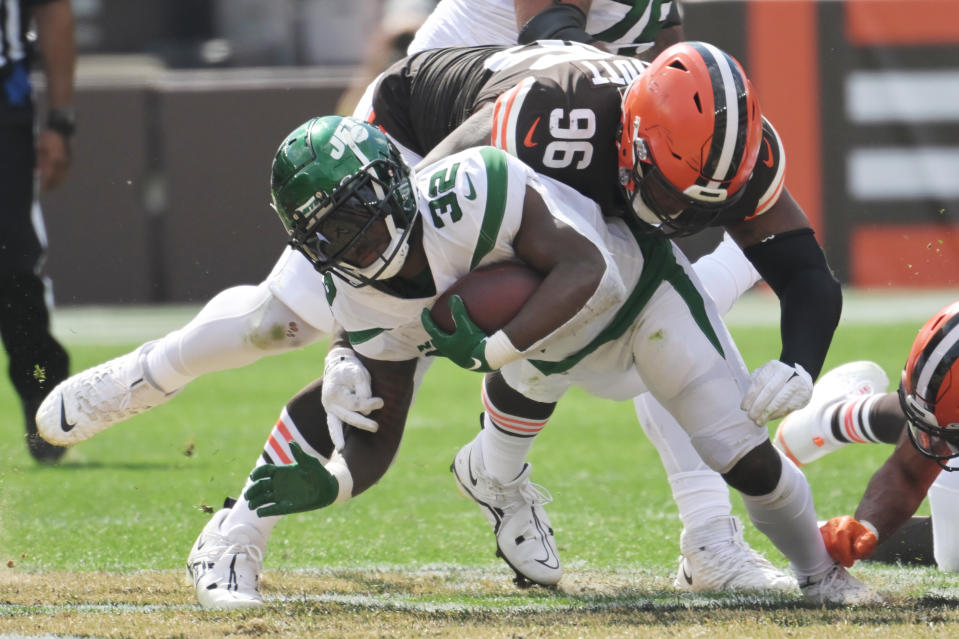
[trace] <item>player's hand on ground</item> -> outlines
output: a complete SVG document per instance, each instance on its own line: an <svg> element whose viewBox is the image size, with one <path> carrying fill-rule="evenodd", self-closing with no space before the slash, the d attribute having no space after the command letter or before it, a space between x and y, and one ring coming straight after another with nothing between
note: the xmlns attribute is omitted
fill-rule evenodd
<svg viewBox="0 0 959 639"><path fill-rule="evenodd" d="M345 346L331 349L326 358L321 399L327 418L329 433L335 449L341 450L345 444L343 429L344 423L369 432L378 432L378 423L367 415L383 407L383 399L372 396L370 374L353 351Z"/></svg>
<svg viewBox="0 0 959 639"><path fill-rule="evenodd" d="M809 373L798 364L790 365L778 360L771 360L752 373L749 386L741 404L741 409L747 412L750 419L760 426L765 426L768 421L782 417L806 405L812 396L813 381Z"/></svg>
<svg viewBox="0 0 959 639"><path fill-rule="evenodd" d="M304 452L298 443L290 441L290 449L296 463L289 465L264 464L254 469L250 476L254 483L243 493L251 510L255 510L259 517L282 515L318 509L333 503L339 492L338 480L330 474L319 460Z"/></svg>
<svg viewBox="0 0 959 639"><path fill-rule="evenodd" d="M461 297L454 294L448 302L455 329L452 333L446 333L433 320L428 309L424 308L420 318L425 329L430 336L432 344L438 354L448 358L462 368L482 372L489 372L494 370L487 361L485 349L488 337L471 319Z"/></svg>
<svg viewBox="0 0 959 639"><path fill-rule="evenodd" d="M822 536L830 556L845 567L851 567L857 560L866 558L872 554L878 541L876 532L868 522L864 523L857 520L850 516L833 517L820 528Z"/></svg>

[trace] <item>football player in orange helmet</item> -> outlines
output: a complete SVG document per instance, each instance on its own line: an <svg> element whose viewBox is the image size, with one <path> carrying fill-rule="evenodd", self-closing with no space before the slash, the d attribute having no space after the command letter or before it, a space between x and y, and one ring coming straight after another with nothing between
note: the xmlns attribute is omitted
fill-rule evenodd
<svg viewBox="0 0 959 639"><path fill-rule="evenodd" d="M834 517L821 528L830 554L845 566L850 566L857 560L871 557L878 543L890 537L906 523L928 493L930 498L935 557L940 569L959 570L959 554L951 541L957 489L952 471L958 470L948 461L959 456L959 300L938 311L921 329L913 344L902 374L898 392L880 395L869 412L871 419L903 424L894 452L873 476L853 516Z"/></svg>

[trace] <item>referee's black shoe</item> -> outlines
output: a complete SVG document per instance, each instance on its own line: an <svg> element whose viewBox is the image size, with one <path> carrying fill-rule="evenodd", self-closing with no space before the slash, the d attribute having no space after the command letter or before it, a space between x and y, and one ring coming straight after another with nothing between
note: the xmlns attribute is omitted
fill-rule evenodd
<svg viewBox="0 0 959 639"><path fill-rule="evenodd" d="M36 461L46 464L57 463L66 451L66 447L51 444L42 438L38 432L35 419L37 410L44 397L22 401L25 421L27 446L30 453Z"/></svg>

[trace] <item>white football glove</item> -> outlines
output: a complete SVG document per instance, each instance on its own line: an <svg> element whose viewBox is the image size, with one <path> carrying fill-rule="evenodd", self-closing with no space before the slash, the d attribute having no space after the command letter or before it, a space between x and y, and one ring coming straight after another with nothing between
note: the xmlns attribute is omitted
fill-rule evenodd
<svg viewBox="0 0 959 639"><path fill-rule="evenodd" d="M809 373L798 364L790 365L778 360L771 360L752 373L749 387L740 406L757 425L764 426L769 421L783 416L806 405L811 398L813 387L813 381Z"/></svg>
<svg viewBox="0 0 959 639"><path fill-rule="evenodd" d="M384 406L383 400L378 397L372 397L371 378L369 373L352 350L344 347L338 347L330 351L326 356L324 374L322 385L322 404L327 414L328 430L335 449L340 450L344 445L343 423L371 432L378 432L378 423L365 415Z"/></svg>

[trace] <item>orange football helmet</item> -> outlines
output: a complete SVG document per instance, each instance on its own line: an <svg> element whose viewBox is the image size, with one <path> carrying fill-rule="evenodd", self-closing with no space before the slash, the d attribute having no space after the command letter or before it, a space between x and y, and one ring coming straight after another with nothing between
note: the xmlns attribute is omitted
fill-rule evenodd
<svg viewBox="0 0 959 639"><path fill-rule="evenodd" d="M919 452L938 461L945 469L954 470L945 464L945 460L959 456L959 300L939 311L923 326L913 344L903 373L899 390L900 403L907 418L907 426L912 442Z"/></svg>
<svg viewBox="0 0 959 639"><path fill-rule="evenodd" d="M762 139L762 116L756 93L736 60L713 45L701 42L683 42L667 48L630 85L624 95L622 106L621 133L618 145L620 182L633 209L640 219L670 236L689 235L711 224L723 209L740 199L756 163Z"/></svg>

